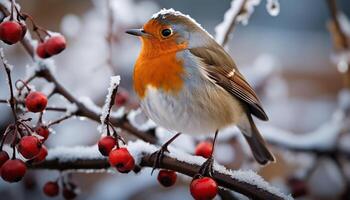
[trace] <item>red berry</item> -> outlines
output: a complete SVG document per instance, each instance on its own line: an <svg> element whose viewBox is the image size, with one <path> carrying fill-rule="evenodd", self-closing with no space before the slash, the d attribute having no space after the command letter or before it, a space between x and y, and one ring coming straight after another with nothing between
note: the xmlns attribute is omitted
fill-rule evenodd
<svg viewBox="0 0 350 200"><path fill-rule="evenodd" d="M1 168L1 175L2 179L8 182L17 182L21 180L24 176L26 172L26 166L24 162L18 159L12 159L14 160L9 160L5 162Z"/></svg>
<svg viewBox="0 0 350 200"><path fill-rule="evenodd" d="M7 152L2 150L1 152L0 150L0 168L8 159L9 161L9 156Z"/></svg>
<svg viewBox="0 0 350 200"><path fill-rule="evenodd" d="M48 39L45 43L45 48L48 54L50 55L54 55L58 54L63 51L66 47L66 41L64 37L60 35L56 35L58 36L53 36Z"/></svg>
<svg viewBox="0 0 350 200"><path fill-rule="evenodd" d="M133 158L130 154L128 150L125 148L118 148L120 149L115 149L110 152L109 157L109 161L110 165L116 167L119 172L123 173L127 173L132 170L133 170L135 166L135 162Z"/></svg>
<svg viewBox="0 0 350 200"><path fill-rule="evenodd" d="M52 56L47 52L45 47L45 43L41 43L39 44L38 45L36 51L37 55L41 58L48 58Z"/></svg>
<svg viewBox="0 0 350 200"><path fill-rule="evenodd" d="M15 21L5 21L0 24L0 39L7 44L11 45L15 43L16 43L22 39L24 35L23 33L24 31L20 23L19 23Z"/></svg>
<svg viewBox="0 0 350 200"><path fill-rule="evenodd" d="M52 181L48 182L44 185L43 190L44 194L50 197L54 197L58 195L59 191L59 186L57 182L53 182Z"/></svg>
<svg viewBox="0 0 350 200"><path fill-rule="evenodd" d="M193 198L197 200L207 200L212 199L217 195L218 191L218 186L217 184L212 178L208 177L204 177L202 178L194 179L191 183L190 187L190 191Z"/></svg>
<svg viewBox="0 0 350 200"><path fill-rule="evenodd" d="M35 131L36 133L42 137L42 139L40 139L42 143L43 142L46 141L50 133L49 129L47 128L49 127L44 126L40 126L36 128Z"/></svg>
<svg viewBox="0 0 350 200"><path fill-rule="evenodd" d="M200 142L196 147L195 151L195 155L201 156L205 158L209 158L211 156L213 148L213 144L212 143L207 141L202 141L204 142Z"/></svg>
<svg viewBox="0 0 350 200"><path fill-rule="evenodd" d="M40 141L37 137L33 136L25 136L19 141L18 150L21 153L25 159L31 159L38 155L40 151L42 145Z"/></svg>
<svg viewBox="0 0 350 200"><path fill-rule="evenodd" d="M43 145L42 145L39 152L37 156L34 157L31 161L34 163L39 163L45 160L45 159L48 154L47 148Z"/></svg>
<svg viewBox="0 0 350 200"><path fill-rule="evenodd" d="M63 193L62 193L64 198L68 200L74 199L77 195L75 191L73 189L65 188L63 189Z"/></svg>
<svg viewBox="0 0 350 200"><path fill-rule="evenodd" d="M115 99L115 103L117 106L121 106L125 104L128 100L129 99L129 95L127 91L121 90L123 91L118 92L116 95Z"/></svg>
<svg viewBox="0 0 350 200"><path fill-rule="evenodd" d="M101 152L102 155L107 156L108 156L111 151L116 145L116 141L114 137L110 136L106 136L102 138L101 138L98 143L98 147L100 152Z"/></svg>
<svg viewBox="0 0 350 200"><path fill-rule="evenodd" d="M30 112L34 112L34 113L38 112L42 112L46 107L47 105L47 98L43 93L39 92L30 92L26 98L25 100L25 104L27 108Z"/></svg>
<svg viewBox="0 0 350 200"><path fill-rule="evenodd" d="M159 183L165 187L169 187L175 184L177 178L177 174L174 171L170 170L160 170L158 174L157 180L158 178Z"/></svg>

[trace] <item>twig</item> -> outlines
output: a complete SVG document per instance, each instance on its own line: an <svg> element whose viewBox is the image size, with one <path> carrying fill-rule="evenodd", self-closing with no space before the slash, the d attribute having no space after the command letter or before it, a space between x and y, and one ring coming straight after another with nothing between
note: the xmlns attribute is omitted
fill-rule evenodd
<svg viewBox="0 0 350 200"><path fill-rule="evenodd" d="M5 58L3 56L3 52L0 53L1 54L0 56L3 63L4 68L7 76L8 84L10 92L10 97L9 101L10 105L15 121L17 121L18 117L17 118L16 107L16 100L14 96L13 87L12 83L11 70L7 63L6 62Z"/></svg>
<svg viewBox="0 0 350 200"><path fill-rule="evenodd" d="M74 116L74 114L68 114L70 115L66 115L58 119L48 123L47 126L48 127L52 126L53 125L58 124L63 121L68 119Z"/></svg>

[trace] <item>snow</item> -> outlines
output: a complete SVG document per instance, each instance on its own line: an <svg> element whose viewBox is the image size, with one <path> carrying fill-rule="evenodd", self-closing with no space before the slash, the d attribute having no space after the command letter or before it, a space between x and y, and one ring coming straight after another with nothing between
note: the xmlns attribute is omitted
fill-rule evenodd
<svg viewBox="0 0 350 200"><path fill-rule="evenodd" d="M68 116L77 112L78 110L78 106L74 103L67 103L66 106L66 115Z"/></svg>
<svg viewBox="0 0 350 200"><path fill-rule="evenodd" d="M83 96L79 98L78 101L83 104L86 108L98 115L101 114L102 109L92 101L89 97Z"/></svg>
<svg viewBox="0 0 350 200"><path fill-rule="evenodd" d="M108 93L105 100L105 103L102 109L101 120L101 126L100 128L101 134L106 131L106 126L105 124L108 113L109 115L110 109L110 105L113 100L114 102L114 99L112 99L113 93L114 91L115 93L120 83L120 76L112 76L110 79L110 85L108 89Z"/></svg>
<svg viewBox="0 0 350 200"><path fill-rule="evenodd" d="M42 90L42 94L43 93L47 96L53 93L53 92L55 88L55 84L50 82L48 83L47 83L43 86Z"/></svg>
<svg viewBox="0 0 350 200"><path fill-rule="evenodd" d="M45 160L53 160L58 159L59 162L64 162L75 161L81 159L87 160L102 159L104 158L98 150L97 144L93 146L81 146L67 147L61 146L54 148L48 150L48 155Z"/></svg>
<svg viewBox="0 0 350 200"><path fill-rule="evenodd" d="M243 4L244 4L245 0L234 0L231 2L231 6L229 10L227 10L224 16L224 20L219 24L215 27L216 37L215 36L216 41L220 44L223 44L224 40L225 34L229 31L230 25L232 21L239 13Z"/></svg>
<svg viewBox="0 0 350 200"><path fill-rule="evenodd" d="M81 103L88 109L98 115L101 115L102 111L102 108L95 104L89 97L83 96L78 99L80 103ZM119 118L123 117L125 112L125 108L124 107L120 107L118 110L110 113L110 116L114 118Z"/></svg>
<svg viewBox="0 0 350 200"><path fill-rule="evenodd" d="M52 73L54 74L56 70L56 68L55 61L52 59L45 59L45 60L34 58L36 59L34 63L31 65L26 65L26 79L27 79L34 76L39 71L47 69L48 70Z"/></svg>
<svg viewBox="0 0 350 200"><path fill-rule="evenodd" d="M142 108L139 108L135 110L131 110L127 116L127 118L131 124L132 125L138 129L140 131L146 131L152 128L155 128L156 126L156 125L152 120L148 119L143 123L138 122L138 116L142 115L143 113L141 109Z"/></svg>
<svg viewBox="0 0 350 200"><path fill-rule="evenodd" d="M285 199L294 199L290 196L287 196L282 193L276 188L272 186L261 177L255 172L251 170L230 170L214 162L214 170L224 174L229 175L234 179L239 181L248 183L257 187L268 191L272 193ZM146 154L150 154L159 149L155 146L140 140L128 143L128 149L130 153L134 158L136 163L140 163L142 156ZM175 149L170 146L169 149L170 153L168 155L176 160L188 163L197 165L201 165L205 162L205 158L199 156L195 156L185 153L178 149Z"/></svg>
<svg viewBox="0 0 350 200"><path fill-rule="evenodd" d="M344 123L343 119L344 115L341 111L334 113L332 120L328 122L323 124L313 132L301 134L295 134L285 130L279 129L280 128L265 125L259 126L261 132L264 138L270 142L283 146L293 148L310 149L327 150L333 148L337 144L337 140L338 136L343 128Z"/></svg>
<svg viewBox="0 0 350 200"><path fill-rule="evenodd" d="M266 8L268 12L271 16L277 16L279 14L280 10L280 5L278 0L267 0Z"/></svg>
<svg viewBox="0 0 350 200"><path fill-rule="evenodd" d="M168 9L163 8L158 12L152 15L152 19L154 19L160 17L163 19L165 18L165 15L169 15L180 16L184 17L188 19L193 23L195 24L205 32L211 37L213 38L199 23L188 15L186 15L180 12L181 11L176 11L172 8Z"/></svg>
<svg viewBox="0 0 350 200"><path fill-rule="evenodd" d="M0 56L2 61L6 68L10 70L11 72L13 70L13 66L12 65L8 63L7 58L6 60L3 48L0 48Z"/></svg>

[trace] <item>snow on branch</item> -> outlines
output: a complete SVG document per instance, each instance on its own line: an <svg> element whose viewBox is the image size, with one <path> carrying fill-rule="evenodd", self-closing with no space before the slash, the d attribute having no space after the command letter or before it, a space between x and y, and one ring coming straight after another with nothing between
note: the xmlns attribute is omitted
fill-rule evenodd
<svg viewBox="0 0 350 200"><path fill-rule="evenodd" d="M115 97L117 92L120 81L120 76L112 76L110 79L110 85L108 89L108 93L106 97L105 103L102 109L102 113L100 119L101 119L101 123L100 132L103 133L107 128L106 124L109 119L110 114L112 106L113 106Z"/></svg>
<svg viewBox="0 0 350 200"><path fill-rule="evenodd" d="M292 197L284 194L274 187L265 181L253 171L246 171L242 170L232 171L216 163L214 165L214 173L213 177L221 187L231 189L243 194L254 199L293 199ZM80 170L84 169L93 170L108 170L110 167L106 159L100 155L96 146L89 147L61 147L49 150L48 158L42 163L30 166L31 168L38 169L73 170ZM178 172L192 177L197 174L205 159L201 157L190 155L174 148L170 148L170 153L165 155L161 167L165 169L174 170ZM149 156L159 148L155 146L140 140L133 142L129 142L127 146L129 151L135 159L137 165L141 167L153 167L155 157Z"/></svg>
<svg viewBox="0 0 350 200"><path fill-rule="evenodd" d="M215 35L216 40L220 45L225 46L229 38L229 35L232 31L236 22L237 18L241 11L243 9L246 2L246 0L234 0L231 2L231 6L229 10L227 10L224 16L224 20L219 24L215 27L216 37Z"/></svg>

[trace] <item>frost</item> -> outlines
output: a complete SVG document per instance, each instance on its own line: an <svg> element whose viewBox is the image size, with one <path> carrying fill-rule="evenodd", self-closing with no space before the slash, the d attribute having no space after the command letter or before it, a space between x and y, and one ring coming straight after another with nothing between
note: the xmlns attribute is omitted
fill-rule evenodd
<svg viewBox="0 0 350 200"><path fill-rule="evenodd" d="M169 14L169 15L180 16L184 17L188 19L193 23L195 24L205 32L211 37L213 38L199 23L188 15L186 15L180 12L181 11L176 11L172 8L168 9L163 8L158 12L152 15L153 20L154 19L160 17L163 19L165 18L165 16Z"/></svg>
<svg viewBox="0 0 350 200"><path fill-rule="evenodd" d="M105 100L105 103L102 109L102 113L100 118L101 120L101 126L100 130L102 134L106 129L106 125L105 124L107 116L109 113L110 105L113 100L114 102L114 99L112 99L113 93L116 90L120 83L120 76L112 76L110 79L110 85L108 89L108 93Z"/></svg>
<svg viewBox="0 0 350 200"><path fill-rule="evenodd" d="M277 16L279 14L280 10L280 5L278 0L267 0L266 8L268 12L271 16Z"/></svg>
<svg viewBox="0 0 350 200"><path fill-rule="evenodd" d="M152 120L148 119L144 122L142 123L138 122L140 121L138 117L142 115L143 113L141 109L139 108L140 109L130 111L127 117L131 124L132 125L138 129L140 131L146 131L152 128L155 128L156 126L156 125ZM144 121L143 119L142 121Z"/></svg>

